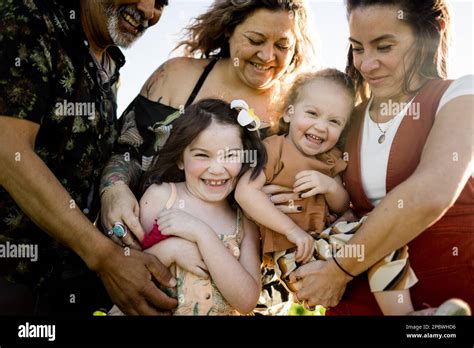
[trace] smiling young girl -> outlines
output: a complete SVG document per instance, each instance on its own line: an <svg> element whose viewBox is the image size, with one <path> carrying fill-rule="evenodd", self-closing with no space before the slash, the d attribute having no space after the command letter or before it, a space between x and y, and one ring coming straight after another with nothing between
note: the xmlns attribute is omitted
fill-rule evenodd
<svg viewBox="0 0 474 348"><path fill-rule="evenodd" d="M216 99L205 99L189 107L176 122L170 137L145 181L150 184L140 201L140 221L146 231L160 232L162 236L175 236L164 242L156 244L146 251L155 255L167 266L171 265L177 280L175 294L178 299L178 306L174 312L175 315L230 315L251 312L256 305L260 291L260 268L258 232L254 224L247 220L233 202L233 192L239 176L248 171L252 178L261 171L265 160L265 151L257 132L251 132L237 122L237 111L231 109L229 104ZM209 274L208 278L197 276L178 266L186 255L170 243L177 238L187 240L193 253L200 253L203 261L201 268ZM256 155L256 163L240 163L242 151L253 151Z"/></svg>

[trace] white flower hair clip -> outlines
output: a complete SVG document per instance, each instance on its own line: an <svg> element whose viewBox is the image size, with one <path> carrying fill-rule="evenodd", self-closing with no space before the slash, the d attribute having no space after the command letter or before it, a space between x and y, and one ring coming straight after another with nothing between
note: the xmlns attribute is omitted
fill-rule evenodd
<svg viewBox="0 0 474 348"><path fill-rule="evenodd" d="M255 122L255 126L252 128L246 128L250 131L254 131L259 129L261 124L260 118L256 115L253 109L249 107L249 105L243 100L239 99L237 100L233 100L230 105L230 108L240 110L237 119L238 123L245 128Z"/></svg>

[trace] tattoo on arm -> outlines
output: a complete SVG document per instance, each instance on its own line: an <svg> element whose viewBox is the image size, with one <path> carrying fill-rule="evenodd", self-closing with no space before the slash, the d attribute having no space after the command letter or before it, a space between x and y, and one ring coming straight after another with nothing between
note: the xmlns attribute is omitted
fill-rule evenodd
<svg viewBox="0 0 474 348"><path fill-rule="evenodd" d="M135 187L139 183L142 173L142 171L139 164L136 160L130 159L127 160L124 155L120 154L114 154L109 160L109 161L105 167L103 173L101 180L100 189L101 194L106 188L111 186L118 182L122 182L126 184L131 188Z"/></svg>
<svg viewBox="0 0 474 348"><path fill-rule="evenodd" d="M142 89L141 93L146 97L151 100L151 99L153 95L153 90L159 86L165 84L167 79L167 75L168 75L166 68L167 63L164 63L155 71L145 83ZM158 101L158 103L161 98L161 96Z"/></svg>

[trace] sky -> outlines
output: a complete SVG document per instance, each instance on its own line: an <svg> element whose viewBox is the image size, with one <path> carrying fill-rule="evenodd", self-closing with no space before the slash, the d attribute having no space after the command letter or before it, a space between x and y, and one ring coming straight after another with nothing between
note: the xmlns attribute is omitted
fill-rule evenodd
<svg viewBox="0 0 474 348"><path fill-rule="evenodd" d="M118 95L118 115L120 116L123 111L139 92L146 79L164 62L171 57L177 56L178 52L171 52L183 34L182 29L186 27L194 17L204 12L213 0L169 0L170 5L166 7L160 20L155 26L150 28L132 47L123 51L126 57L127 62L121 71L121 77ZM310 10L309 25L313 35L316 39L318 56L321 67L334 67L344 71L349 36L344 4L344 0L307 0ZM474 74L474 54L473 50L474 34L474 0L447 0L451 4L453 20L453 43L450 50L449 71L449 78L455 78L468 74Z"/></svg>

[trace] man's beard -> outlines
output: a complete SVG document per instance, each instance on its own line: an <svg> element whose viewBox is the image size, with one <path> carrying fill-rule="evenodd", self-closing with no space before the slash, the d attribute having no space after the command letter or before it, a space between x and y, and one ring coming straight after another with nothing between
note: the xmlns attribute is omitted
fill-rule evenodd
<svg viewBox="0 0 474 348"><path fill-rule="evenodd" d="M135 7L131 6L123 5L118 7L111 4L107 4L109 5L105 5L105 14L107 18L107 26L109 34L114 44L123 48L127 48L131 46L144 32L148 26L148 21L144 19L141 13ZM128 14L132 16L135 20L141 24L138 28L138 33L136 34L130 33L120 26L120 21L122 17L122 13L126 10Z"/></svg>

